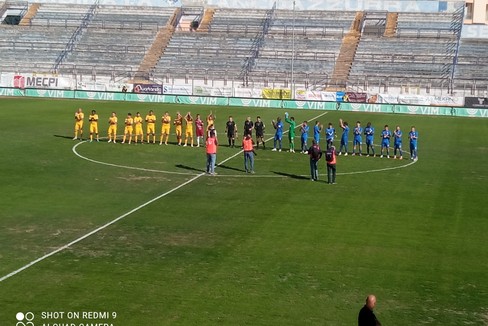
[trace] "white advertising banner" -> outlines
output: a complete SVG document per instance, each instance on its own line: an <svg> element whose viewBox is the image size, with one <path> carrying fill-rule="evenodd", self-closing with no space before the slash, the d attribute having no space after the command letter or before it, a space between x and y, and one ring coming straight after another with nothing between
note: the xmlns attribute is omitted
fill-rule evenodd
<svg viewBox="0 0 488 326"><path fill-rule="evenodd" d="M163 94L185 95L193 95L192 93L192 89L191 85L163 85Z"/></svg>
<svg viewBox="0 0 488 326"><path fill-rule="evenodd" d="M235 97L250 98L262 98L262 89L246 88L235 88L234 91L234 95Z"/></svg>
<svg viewBox="0 0 488 326"><path fill-rule="evenodd" d="M22 89L29 88L52 89L73 89L74 85L74 81L72 78L58 75L48 74L19 73L19 74L12 73L2 74L1 82L2 80L2 86L8 87L12 87Z"/></svg>

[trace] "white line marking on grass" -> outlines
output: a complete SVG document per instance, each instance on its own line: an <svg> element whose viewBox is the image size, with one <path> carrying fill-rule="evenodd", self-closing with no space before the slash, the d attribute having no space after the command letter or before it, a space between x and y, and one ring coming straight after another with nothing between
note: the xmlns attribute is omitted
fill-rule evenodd
<svg viewBox="0 0 488 326"><path fill-rule="evenodd" d="M205 173L201 173L197 175L172 189L163 193L118 217L86 234L62 246L43 256L36 259L16 270L4 276L0 277L0 283L40 262L54 255L91 236L137 211L158 200L187 185L205 175ZM79 157L95 163L111 166L154 172L162 172L164 171L153 170L123 166L109 163L99 162L79 155L76 151L76 147L85 142L81 142L73 146L72 151ZM222 161L217 165L221 165L242 153L242 150ZM315 119L328 113L326 112L316 117L309 120ZM186 173L177 173L181 175Z"/></svg>
<svg viewBox="0 0 488 326"><path fill-rule="evenodd" d="M109 166L121 168L128 169L143 171L148 172L165 173L170 174L185 175L194 176L198 174L192 173L178 172L152 169L148 169L144 168L136 167L121 165L110 163L95 160L84 156L78 153L76 148L80 145L84 143L87 143L87 141L83 141L74 145L72 149L73 153L80 158L89 161L93 163Z"/></svg>
<svg viewBox="0 0 488 326"><path fill-rule="evenodd" d="M148 201L124 214L103 225L92 231L78 238L67 244L62 246L51 252L37 259L14 271L0 278L0 282L1 282L13 276L42 261L64 250L77 243L102 230L135 212L158 200L187 185L196 180L206 174L201 173L188 180L174 188Z"/></svg>

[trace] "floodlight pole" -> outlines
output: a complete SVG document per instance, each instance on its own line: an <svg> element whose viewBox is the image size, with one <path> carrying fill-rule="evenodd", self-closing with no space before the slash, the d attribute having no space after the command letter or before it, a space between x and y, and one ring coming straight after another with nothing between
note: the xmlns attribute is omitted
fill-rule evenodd
<svg viewBox="0 0 488 326"><path fill-rule="evenodd" d="M295 90L294 71L295 49L295 18L296 20L295 13L295 4L296 6L295 0L293 0L293 13L292 32L292 49L291 68L291 98L294 99L295 97Z"/></svg>

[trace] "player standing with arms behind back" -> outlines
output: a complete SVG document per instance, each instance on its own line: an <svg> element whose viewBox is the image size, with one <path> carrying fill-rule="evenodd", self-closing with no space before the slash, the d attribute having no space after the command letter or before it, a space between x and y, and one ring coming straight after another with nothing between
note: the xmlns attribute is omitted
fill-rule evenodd
<svg viewBox="0 0 488 326"><path fill-rule="evenodd" d="M92 110L90 116L89 115L90 129L90 142L94 141L93 140L93 134L97 135L96 136L96 141L99 142L98 125L99 116L98 115L95 110Z"/></svg>
<svg viewBox="0 0 488 326"><path fill-rule="evenodd" d="M413 126L412 125L411 130L409 133L410 147L410 151L411 159L413 160L417 160L418 158L417 154L418 150L418 146L417 142L418 138L418 133L416 130L415 126Z"/></svg>
<svg viewBox="0 0 488 326"><path fill-rule="evenodd" d="M348 144L349 130L348 123L343 121L342 119L339 120L340 126L343 130L343 132L341 136L341 141L340 145L339 154L337 155L342 155L342 151L344 148L344 156L347 156L348 154Z"/></svg>
<svg viewBox="0 0 488 326"><path fill-rule="evenodd" d="M254 127L256 134L256 147L259 148L259 144L262 143L263 149L265 149L265 142L264 138L265 126L264 122L262 121L260 116L257 116L257 119L255 123L254 122Z"/></svg>
<svg viewBox="0 0 488 326"><path fill-rule="evenodd" d="M307 154L309 149L308 148L307 141L308 143L308 133L310 128L309 127L307 121L303 121L303 122L300 128L301 136L301 153L306 154Z"/></svg>
<svg viewBox="0 0 488 326"><path fill-rule="evenodd" d="M81 108L77 108L79 109L75 112L75 121L74 136L73 140L77 140L78 138L78 131L80 134L80 140L82 140L83 134L83 127L84 113L83 113Z"/></svg>

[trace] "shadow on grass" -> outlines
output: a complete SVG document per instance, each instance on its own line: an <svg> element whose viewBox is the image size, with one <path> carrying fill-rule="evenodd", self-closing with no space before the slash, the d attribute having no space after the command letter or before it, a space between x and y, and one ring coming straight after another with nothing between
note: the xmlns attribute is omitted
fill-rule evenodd
<svg viewBox="0 0 488 326"><path fill-rule="evenodd" d="M283 172L271 171L272 173L283 176L288 177L294 179L304 180L308 180L311 178L301 175L299 175L291 174Z"/></svg>
<svg viewBox="0 0 488 326"><path fill-rule="evenodd" d="M56 135L53 136L55 137L67 139L71 139L69 140L73 139L73 136Z"/></svg>
<svg viewBox="0 0 488 326"><path fill-rule="evenodd" d="M236 171L241 172L247 172L243 169L240 169L232 167L225 165L218 165L219 169L220 168Z"/></svg>
<svg viewBox="0 0 488 326"><path fill-rule="evenodd" d="M199 169L192 167L181 164L176 164L175 167L184 169L197 172L204 172L202 173L206 172L205 170L201 169Z"/></svg>

